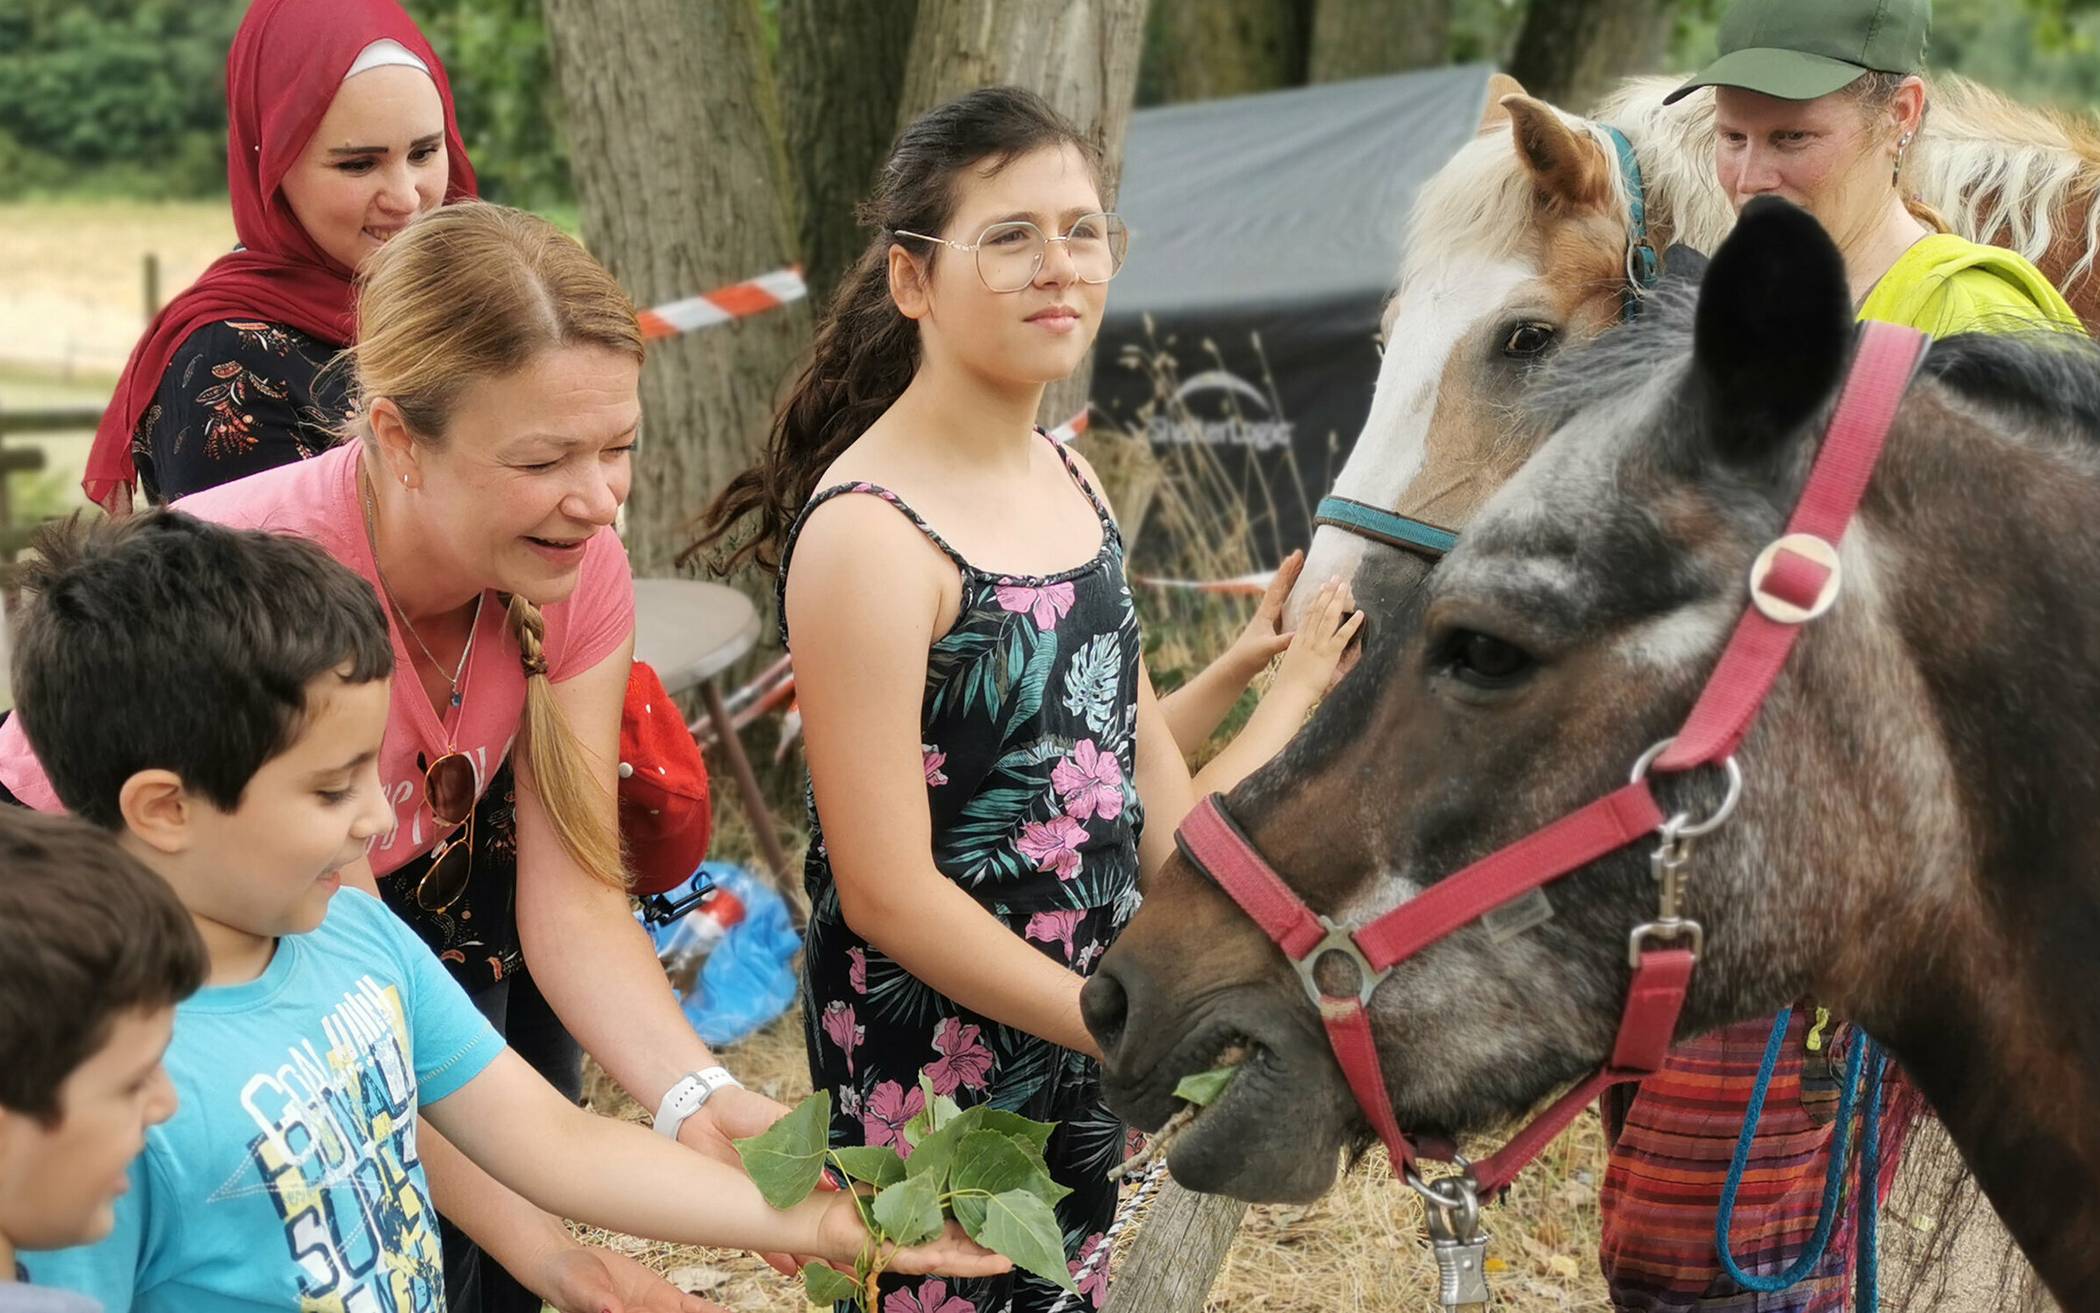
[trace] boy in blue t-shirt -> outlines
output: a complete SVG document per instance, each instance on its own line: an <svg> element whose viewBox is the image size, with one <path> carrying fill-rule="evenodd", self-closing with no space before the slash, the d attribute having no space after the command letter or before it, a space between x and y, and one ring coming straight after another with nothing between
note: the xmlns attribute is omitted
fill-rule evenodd
<svg viewBox="0 0 2100 1313"><path fill-rule="evenodd" d="M506 1047L426 947L374 897L340 889L340 874L392 820L375 766L388 716L394 650L372 588L309 542L158 511L120 521L64 524L42 536L18 627L13 681L27 737L66 807L106 829L173 888L202 936L210 959L205 988L179 1007L166 1063L182 1109L148 1136L106 1240L35 1260L38 1281L95 1295L114 1313L437 1312L445 1307L437 1223L418 1148L418 1111L465 1159L445 1179L471 1196L444 1200L461 1221L518 1215L491 1198L513 1199L597 1226L680 1243L793 1252L851 1263L868 1239L855 1204L846 1194L818 1195L785 1212L771 1210L743 1174L634 1126L575 1108ZM981 1275L1008 1268L951 1224L938 1240L897 1253L893 1270Z"/></svg>
<svg viewBox="0 0 2100 1313"><path fill-rule="evenodd" d="M197 990L206 973L205 950L187 914L166 885L99 830L77 819L0 807L0 1080L0 1313L95 1313L95 1302L69 1292L25 1284L17 1253L92 1243L112 1230L114 1201L127 1187L127 1168L143 1146L146 1130L175 1112L175 1094L162 1065L177 1002Z"/></svg>

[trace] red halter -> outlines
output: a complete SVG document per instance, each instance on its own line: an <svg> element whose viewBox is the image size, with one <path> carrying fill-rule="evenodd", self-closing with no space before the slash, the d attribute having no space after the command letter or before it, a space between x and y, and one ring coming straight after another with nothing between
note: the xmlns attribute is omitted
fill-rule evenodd
<svg viewBox="0 0 2100 1313"><path fill-rule="evenodd" d="M1319 1012L1342 1070L1360 1106L1389 1151L1396 1172L1409 1177L1417 1157L1453 1155L1419 1147L1398 1127L1372 1036L1367 1003L1396 964L1480 917L1654 831L1662 837L1652 862L1662 890L1658 917L1630 932L1632 979L1613 1050L1601 1069L1563 1095L1492 1156L1465 1168L1465 1203L1497 1193L1606 1086L1640 1079L1659 1068L1671 1043L1703 935L1698 923L1679 917L1677 905L1689 842L1727 820L1741 793L1741 777L1733 757L1804 624L1834 603L1840 584L1836 547L1858 506L1904 392L1931 339L1913 329L1872 322L1863 325L1855 357L1823 445L1785 534L1761 551L1749 574L1749 605L1682 729L1641 756L1629 784L1465 868L1354 932L1312 912L1263 859L1213 794L1187 816L1176 836L1180 846L1287 955ZM1696 822L1683 813L1666 818L1646 781L1651 766L1667 773L1714 765L1728 774L1727 796L1712 816ZM1353 963L1359 984L1355 995L1330 995L1317 984L1316 967L1334 953ZM1459 1207L1462 1196L1425 1189L1444 1209Z"/></svg>

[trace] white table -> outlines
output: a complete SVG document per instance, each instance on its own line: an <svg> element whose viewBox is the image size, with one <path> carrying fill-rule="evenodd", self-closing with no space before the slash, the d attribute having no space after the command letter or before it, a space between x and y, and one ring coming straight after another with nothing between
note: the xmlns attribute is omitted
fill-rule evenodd
<svg viewBox="0 0 2100 1313"><path fill-rule="evenodd" d="M752 650L760 637L761 623L757 609L746 595L729 586L700 580L651 578L635 580L636 606L635 658L653 667L669 693L676 694L698 688L729 765L763 857L783 891L791 887L791 871L774 822L722 696L717 677Z"/></svg>

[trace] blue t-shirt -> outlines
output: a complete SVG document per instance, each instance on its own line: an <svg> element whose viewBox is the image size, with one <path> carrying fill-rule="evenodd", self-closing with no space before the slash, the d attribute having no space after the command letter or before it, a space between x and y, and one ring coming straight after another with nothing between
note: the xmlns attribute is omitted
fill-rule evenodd
<svg viewBox="0 0 2100 1313"><path fill-rule="evenodd" d="M148 1132L146 1148L130 1170L131 1191L117 1199L115 1231L97 1244L27 1258L34 1281L94 1296L112 1313L287 1313L441 1313L445 1306L438 1224L416 1148L416 1112L460 1089L499 1055L505 1044L432 954L378 899L343 889L314 933L282 938L265 973L250 983L203 990L179 1006L166 1065L181 1100L175 1116Z"/></svg>

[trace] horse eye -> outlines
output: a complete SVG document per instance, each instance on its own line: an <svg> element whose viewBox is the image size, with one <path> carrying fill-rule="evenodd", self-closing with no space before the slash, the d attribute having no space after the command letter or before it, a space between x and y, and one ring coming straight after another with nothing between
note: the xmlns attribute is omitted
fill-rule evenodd
<svg viewBox="0 0 2100 1313"><path fill-rule="evenodd" d="M1471 686L1482 689L1501 689L1509 687L1529 673L1535 663L1528 653L1508 642L1478 631L1460 630L1453 635L1446 648L1449 670L1453 677Z"/></svg>
<svg viewBox="0 0 2100 1313"><path fill-rule="evenodd" d="M1503 344L1503 354L1510 359L1527 360L1540 356L1551 346L1558 332L1552 325L1534 322L1516 324Z"/></svg>

